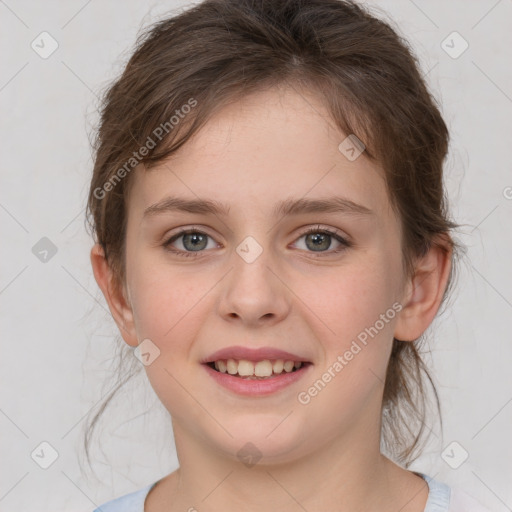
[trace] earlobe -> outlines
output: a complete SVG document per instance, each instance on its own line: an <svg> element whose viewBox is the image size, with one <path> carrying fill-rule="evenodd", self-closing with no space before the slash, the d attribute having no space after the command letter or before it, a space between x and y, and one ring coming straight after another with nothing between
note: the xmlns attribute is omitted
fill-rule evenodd
<svg viewBox="0 0 512 512"><path fill-rule="evenodd" d="M404 341L413 341L419 338L426 330L433 320L441 304L451 271L452 245L446 243L442 244L433 244L426 255L417 260L414 277L407 284L403 308L396 322L394 338Z"/></svg>
<svg viewBox="0 0 512 512"><path fill-rule="evenodd" d="M95 244L91 250L90 257L95 279L103 294L107 302L110 311L118 327L125 342L131 346L136 347L138 344L132 310L131 306L125 297L122 288L116 284L112 271L105 257L104 251L100 244Z"/></svg>

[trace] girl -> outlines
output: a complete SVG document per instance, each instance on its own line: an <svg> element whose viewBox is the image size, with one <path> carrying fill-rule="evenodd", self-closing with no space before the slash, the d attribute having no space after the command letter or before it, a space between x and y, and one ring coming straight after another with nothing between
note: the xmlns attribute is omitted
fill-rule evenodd
<svg viewBox="0 0 512 512"><path fill-rule="evenodd" d="M406 470L424 442L428 374L416 347L445 299L452 278L457 247L449 233L457 226L447 216L442 170L448 147L448 130L405 42L387 25L353 2L334 0L208 0L157 24L141 39L124 72L107 92L102 112L88 206L97 243L90 252L94 274L123 337L145 369L152 387L171 415L180 469L134 493L120 497L95 510L132 512L262 510L418 512L483 510L477 503L424 474Z"/></svg>

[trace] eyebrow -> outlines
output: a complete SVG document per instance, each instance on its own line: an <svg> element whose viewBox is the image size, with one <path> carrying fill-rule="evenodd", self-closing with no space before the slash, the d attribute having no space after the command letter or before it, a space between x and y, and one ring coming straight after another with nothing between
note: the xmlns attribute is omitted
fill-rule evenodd
<svg viewBox="0 0 512 512"><path fill-rule="evenodd" d="M273 210L274 217L312 213L339 213L365 215L373 215L374 213L371 209L342 197L327 197L329 198L309 199L302 198L298 199L288 199L278 202ZM230 208L228 205L211 200L205 199L188 199L170 196L146 208L143 215L144 217L178 211L196 214L212 214L218 216L228 216Z"/></svg>

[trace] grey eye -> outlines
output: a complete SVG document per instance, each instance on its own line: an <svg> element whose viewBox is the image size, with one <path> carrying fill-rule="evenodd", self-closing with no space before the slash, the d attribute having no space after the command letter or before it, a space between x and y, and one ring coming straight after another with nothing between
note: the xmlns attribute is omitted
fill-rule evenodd
<svg viewBox="0 0 512 512"><path fill-rule="evenodd" d="M313 250L320 249L321 251L329 249L332 239L330 235L324 233L318 232L320 233L307 234L305 237L306 245L308 248Z"/></svg>
<svg viewBox="0 0 512 512"><path fill-rule="evenodd" d="M187 250L194 251L199 251L205 248L208 244L208 236L201 233L188 233L183 236L183 245Z"/></svg>
<svg viewBox="0 0 512 512"><path fill-rule="evenodd" d="M197 251L201 250L207 247L207 243L208 235L200 233L190 233L182 235L183 241L183 245L186 250Z"/></svg>
<svg viewBox="0 0 512 512"><path fill-rule="evenodd" d="M200 252L207 248L209 239L213 240L210 236L199 231L194 230L192 231L183 231L170 238L163 246L174 252L181 253L184 255L188 255L188 253ZM179 240L181 243L177 244ZM213 244L214 248L215 244Z"/></svg>

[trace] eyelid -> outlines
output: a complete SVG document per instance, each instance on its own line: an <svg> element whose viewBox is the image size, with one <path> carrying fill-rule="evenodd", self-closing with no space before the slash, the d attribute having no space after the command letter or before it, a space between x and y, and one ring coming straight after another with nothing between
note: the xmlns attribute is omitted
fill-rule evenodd
<svg viewBox="0 0 512 512"><path fill-rule="evenodd" d="M325 233L340 243L341 247L335 250L319 251L305 251L308 255L310 254L315 257L319 257L331 255L336 255L353 246L353 243L349 237L337 229L318 224L313 226L312 226L301 232L301 234L297 236L296 241L311 233Z"/></svg>
<svg viewBox="0 0 512 512"><path fill-rule="evenodd" d="M294 242L311 233L324 233L338 241L342 247L335 250L319 251L303 251L309 254L320 257L324 255L329 255L338 254L351 247L353 244L349 237L336 228L324 226L319 224L308 227L295 237ZM201 253L209 252L206 249L198 251L184 251L180 249L170 248L172 243L183 235L195 233L205 235L215 241L214 237L209 234L201 226L191 226L178 229L179 231L170 236L165 238L163 245L166 250L174 254L187 257L201 257Z"/></svg>
<svg viewBox="0 0 512 512"><path fill-rule="evenodd" d="M345 242L350 243L351 241L349 235L336 228L327 226L325 225L317 224L303 230L299 236L300 237L306 234L317 232L326 232L334 236L334 235L344 240Z"/></svg>
<svg viewBox="0 0 512 512"><path fill-rule="evenodd" d="M167 250L172 253L180 255L194 255L198 253L203 253L207 250L197 251L185 251L178 249L170 248L171 244L182 236L190 233L205 235L216 242L214 243L219 244L215 240L213 236L208 233L205 228L198 226L182 227L176 232L169 236L164 236L164 241L162 245Z"/></svg>

